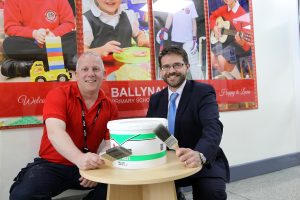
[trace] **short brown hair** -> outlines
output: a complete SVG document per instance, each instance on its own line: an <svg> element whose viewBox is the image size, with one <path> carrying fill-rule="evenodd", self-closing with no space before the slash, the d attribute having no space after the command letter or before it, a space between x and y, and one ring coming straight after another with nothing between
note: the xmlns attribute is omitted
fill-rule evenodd
<svg viewBox="0 0 300 200"><path fill-rule="evenodd" d="M181 56L183 58L183 62L186 64L189 64L188 57L188 56L185 50L182 48L178 46L171 45L171 46L164 48L160 53L158 57L159 65L161 68L161 61L162 57L165 57L163 56L173 54Z"/></svg>

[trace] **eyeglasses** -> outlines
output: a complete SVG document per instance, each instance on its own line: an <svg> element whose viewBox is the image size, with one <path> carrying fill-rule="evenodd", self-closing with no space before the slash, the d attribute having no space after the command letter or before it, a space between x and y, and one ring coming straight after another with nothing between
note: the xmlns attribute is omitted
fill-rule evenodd
<svg viewBox="0 0 300 200"><path fill-rule="evenodd" d="M166 64L161 66L161 70L164 71L169 71L171 68L172 67L176 70L178 70L182 68L185 64L184 63L180 63L176 62L176 63L171 64L173 65Z"/></svg>

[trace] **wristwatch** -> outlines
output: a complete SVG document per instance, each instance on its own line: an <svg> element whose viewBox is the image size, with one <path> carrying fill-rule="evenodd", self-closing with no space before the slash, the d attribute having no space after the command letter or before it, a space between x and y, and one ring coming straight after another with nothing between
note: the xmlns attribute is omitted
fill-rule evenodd
<svg viewBox="0 0 300 200"><path fill-rule="evenodd" d="M205 164L207 160L205 156L201 153L199 151L199 155L202 165L204 165Z"/></svg>

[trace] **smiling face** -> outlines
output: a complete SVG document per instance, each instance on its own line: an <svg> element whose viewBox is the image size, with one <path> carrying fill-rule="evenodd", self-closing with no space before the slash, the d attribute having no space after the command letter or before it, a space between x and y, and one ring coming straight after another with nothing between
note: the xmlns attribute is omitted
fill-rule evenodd
<svg viewBox="0 0 300 200"><path fill-rule="evenodd" d="M99 6L97 6L101 9L100 10L110 15L114 15L117 11L121 3L121 0L96 0Z"/></svg>
<svg viewBox="0 0 300 200"><path fill-rule="evenodd" d="M174 66L174 63L179 63L183 64L182 67L178 68L179 69L174 69L174 67L171 67L167 70L161 70L160 73L161 78L169 85L171 91L176 91L176 89L180 87L183 82L185 81L189 67L189 64L185 64L181 55L173 54L166 54L168 55L164 55L161 59L161 66L167 65Z"/></svg>
<svg viewBox="0 0 300 200"><path fill-rule="evenodd" d="M78 60L76 71L76 75L78 87L82 95L83 94L98 94L98 92L102 84L103 80L104 73L103 70L103 64L100 58L93 54L83 54Z"/></svg>

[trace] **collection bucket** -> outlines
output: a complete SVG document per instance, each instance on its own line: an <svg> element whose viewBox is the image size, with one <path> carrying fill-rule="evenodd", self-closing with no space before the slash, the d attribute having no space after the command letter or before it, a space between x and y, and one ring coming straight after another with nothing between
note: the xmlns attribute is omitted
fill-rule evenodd
<svg viewBox="0 0 300 200"><path fill-rule="evenodd" d="M165 163L166 161L166 145L158 138L156 136L153 130L160 124L167 126L167 120L164 118L132 118L128 119L125 119L109 121L107 126L110 132L111 146L122 146L128 149L132 149L132 155L113 162L114 167L129 169L138 169L155 167Z"/></svg>

